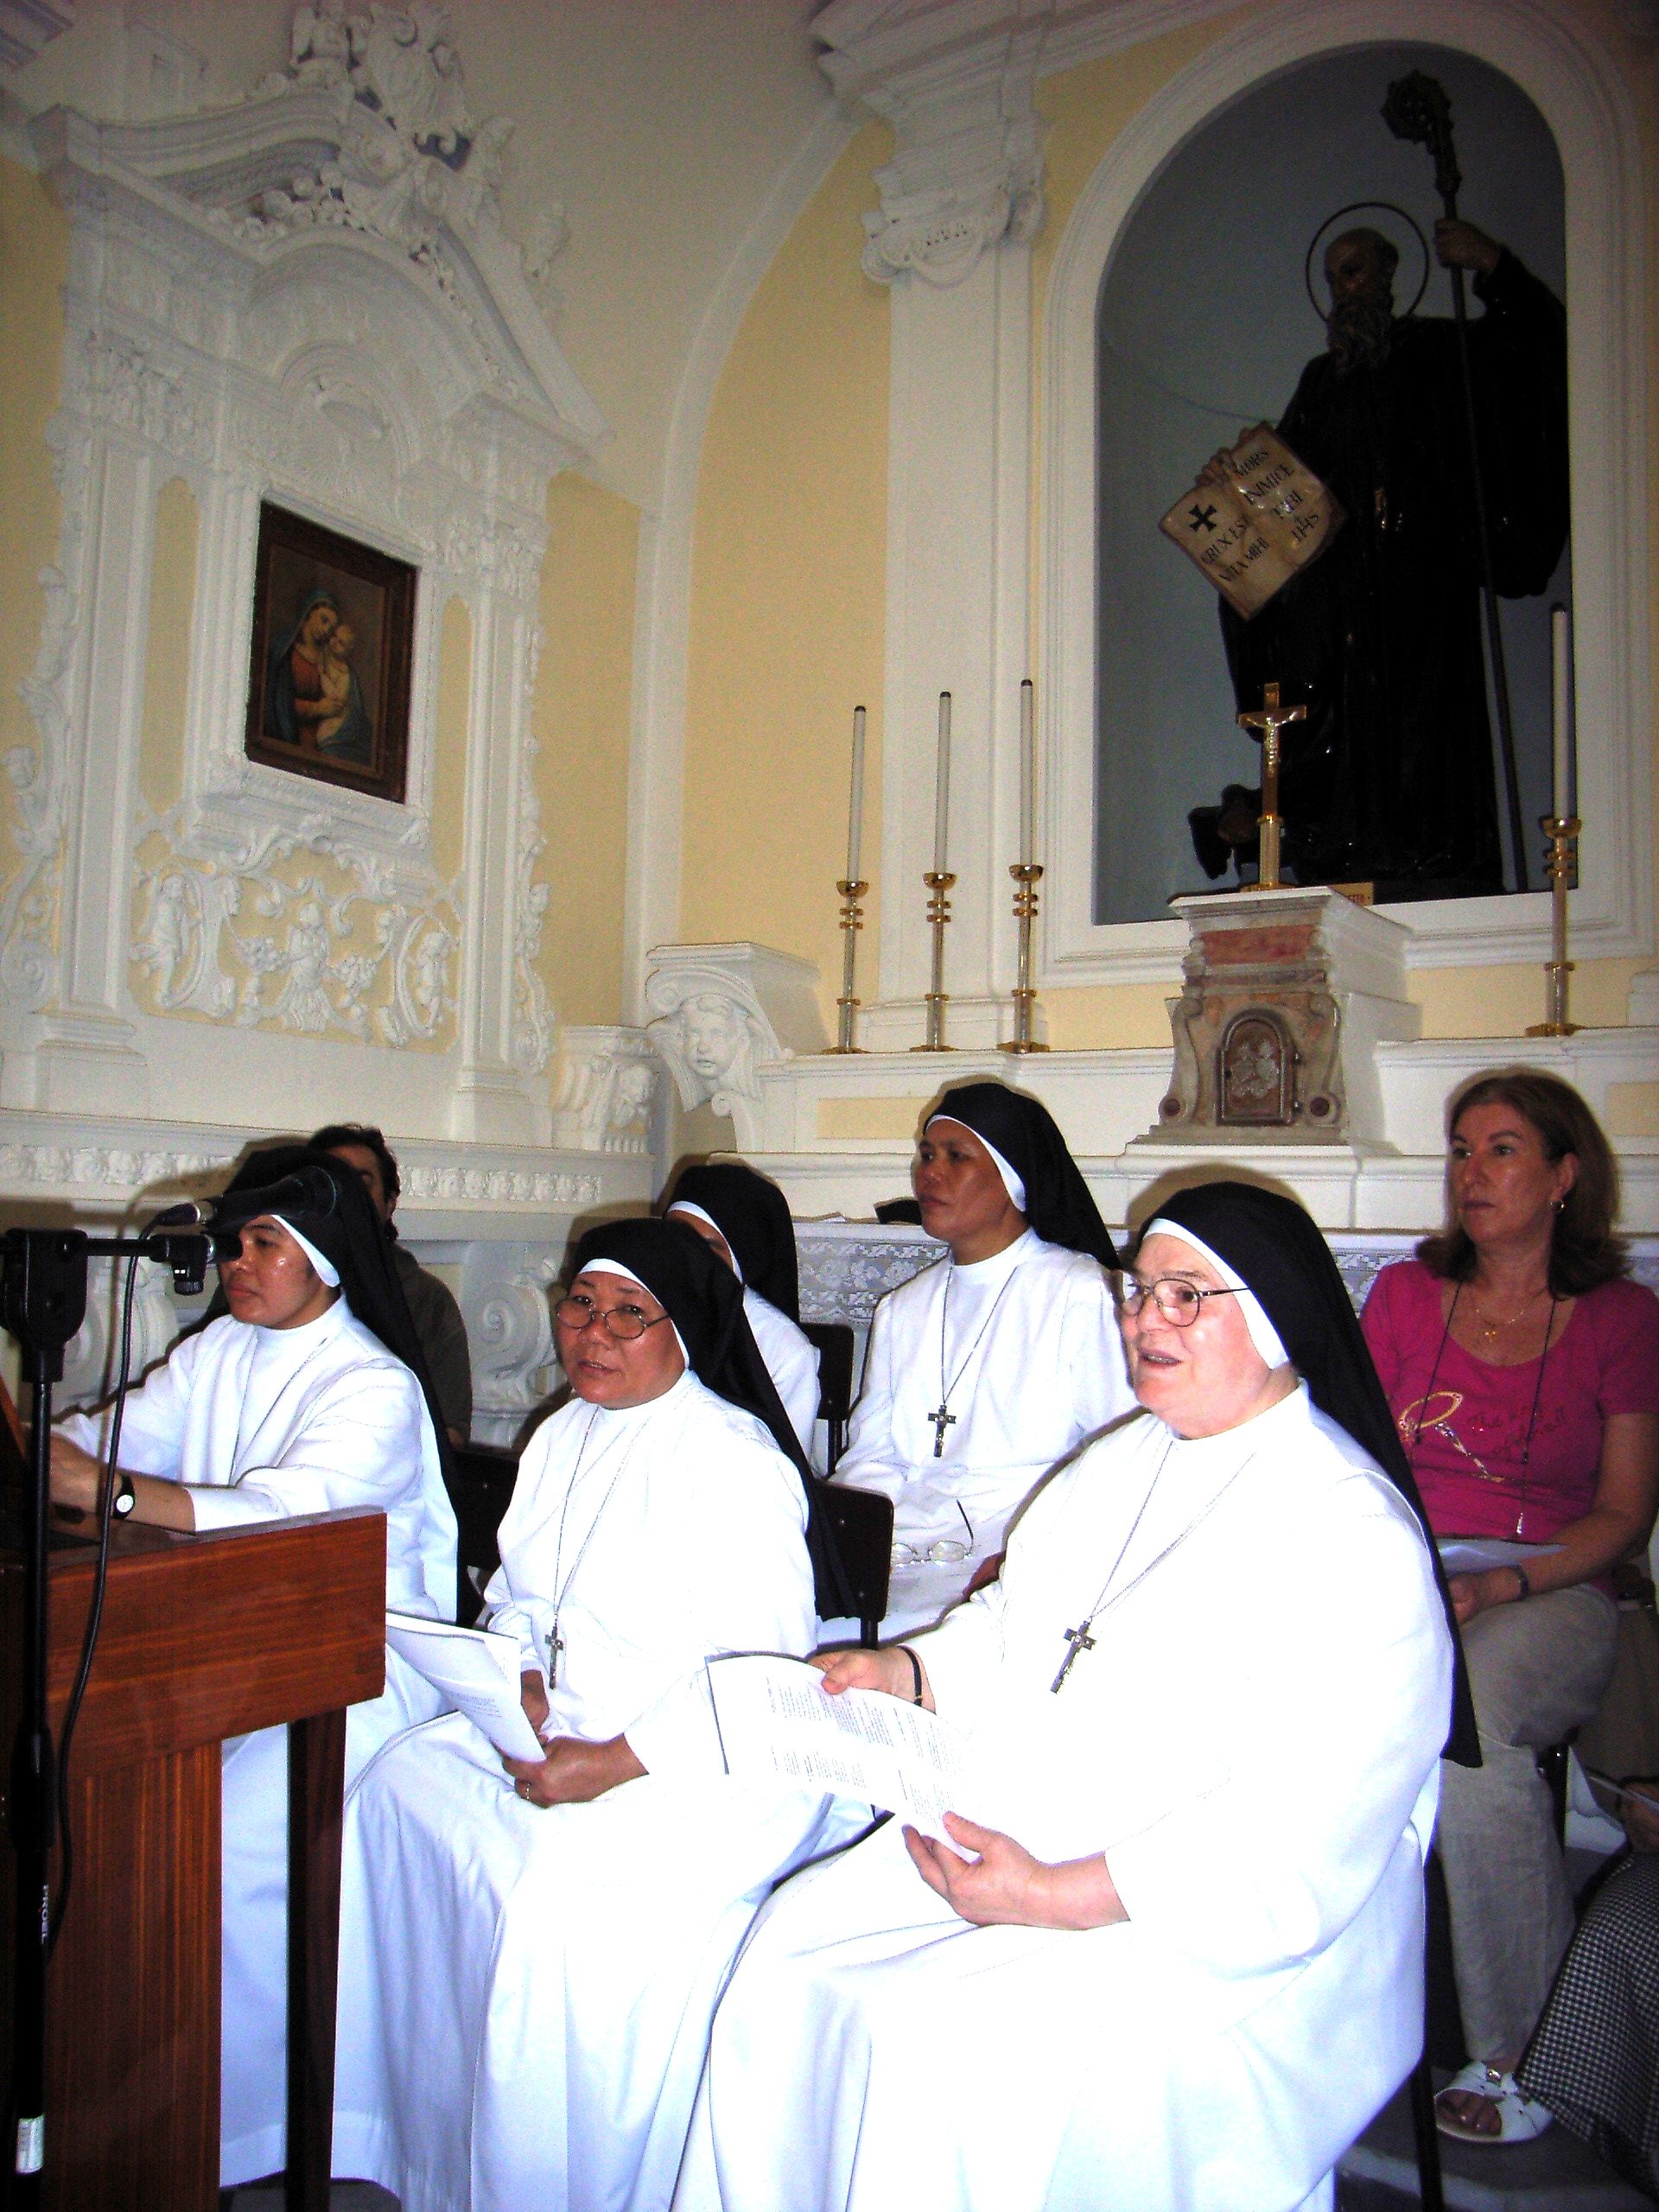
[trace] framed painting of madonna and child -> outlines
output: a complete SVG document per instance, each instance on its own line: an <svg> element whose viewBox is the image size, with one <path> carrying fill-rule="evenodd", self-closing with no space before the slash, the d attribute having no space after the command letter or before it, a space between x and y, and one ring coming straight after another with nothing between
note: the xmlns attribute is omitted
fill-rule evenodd
<svg viewBox="0 0 1659 2212"><path fill-rule="evenodd" d="M245 749L250 760L400 804L404 800L416 571L410 564L268 503L261 510L257 552Z"/></svg>

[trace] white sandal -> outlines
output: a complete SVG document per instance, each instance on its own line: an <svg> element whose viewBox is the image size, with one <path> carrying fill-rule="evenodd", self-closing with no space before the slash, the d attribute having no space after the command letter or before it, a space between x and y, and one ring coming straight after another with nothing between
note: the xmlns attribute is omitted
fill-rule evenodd
<svg viewBox="0 0 1659 2212"><path fill-rule="evenodd" d="M1554 2115L1546 2105L1523 2093L1513 2074L1475 2059L1462 2067L1435 2096L1436 2126L1442 2134L1459 2142L1486 2145L1511 2145L1535 2139L1553 2124ZM1494 2133L1461 2124L1444 2109L1441 2100L1453 2093L1471 2094L1490 2101L1498 2113L1499 2126Z"/></svg>

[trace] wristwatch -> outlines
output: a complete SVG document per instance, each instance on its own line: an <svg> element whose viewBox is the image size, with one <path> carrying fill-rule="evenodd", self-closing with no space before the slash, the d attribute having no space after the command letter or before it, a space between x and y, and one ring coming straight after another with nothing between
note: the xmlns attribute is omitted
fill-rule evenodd
<svg viewBox="0 0 1659 2212"><path fill-rule="evenodd" d="M116 1473L116 1487L112 1504L112 1511L116 1517L124 1519L130 1516L136 1508L137 1497L135 1486L130 1474L124 1470L117 1469Z"/></svg>

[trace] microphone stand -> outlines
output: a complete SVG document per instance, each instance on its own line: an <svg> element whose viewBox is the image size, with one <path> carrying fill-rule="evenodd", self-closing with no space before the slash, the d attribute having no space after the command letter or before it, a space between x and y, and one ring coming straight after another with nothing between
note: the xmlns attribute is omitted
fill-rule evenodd
<svg viewBox="0 0 1659 2212"><path fill-rule="evenodd" d="M50 1921L49 1855L56 1841L56 1776L48 1700L51 1391L63 1374L63 1352L82 1325L86 1305L88 1259L93 1255L147 1257L169 1264L180 1289L200 1289L208 1258L208 1239L201 1234L149 1231L136 1238L92 1238L80 1230L10 1229L0 1250L0 1323L19 1340L31 1395L27 1482L24 1502L23 1692L12 1756L7 1824L16 1860L10 2118L15 2126L10 2204L37 2205L45 2160L46 1980Z"/></svg>

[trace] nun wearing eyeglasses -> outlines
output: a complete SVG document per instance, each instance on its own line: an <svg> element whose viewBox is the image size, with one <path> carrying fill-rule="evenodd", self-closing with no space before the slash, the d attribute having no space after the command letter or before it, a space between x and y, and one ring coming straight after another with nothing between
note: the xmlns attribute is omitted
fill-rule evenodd
<svg viewBox="0 0 1659 2212"><path fill-rule="evenodd" d="M907 1644L820 1656L827 1685L918 1699L967 1735L969 1770L949 1847L891 1822L831 1865L806 1870L759 1919L719 2010L675 2210L683 2212L1277 2212L1331 2205L1336 2159L1413 2066L1422 2038L1422 1878L1453 1691L1453 1640L1445 1596L1397 1440L1336 1268L1313 1222L1285 1198L1225 1182L1176 1196L1144 1233L1128 1284L1122 1327L1140 1414L1060 1469L1014 1522L1001 1579Z"/></svg>
<svg viewBox="0 0 1659 2212"><path fill-rule="evenodd" d="M741 1160L721 1160L689 1164L679 1174L664 1208L664 1217L682 1220L696 1232L733 1270L742 1286L744 1313L804 1452L810 1458L819 1400L819 1352L799 1326L798 1264L793 1227L786 1198L778 1185Z"/></svg>
<svg viewBox="0 0 1659 2212"><path fill-rule="evenodd" d="M814 1642L816 1529L804 1458L753 1344L733 1271L685 1224L656 1220L615 1223L584 1236L556 1315L559 1357L573 1395L531 1438L499 1534L500 1567L487 1586L483 1624L518 1642L524 1707L548 1749L538 1763L504 1760L470 1721L454 1714L386 1747L351 1796L344 1852L334 2171L379 2182L410 2212L614 2212L664 2207L671 2195L716 1994L753 1913L778 1877L869 1818L818 1796L743 1786L725 1778L702 1671L709 1657L738 1649L804 1653Z"/></svg>
<svg viewBox="0 0 1659 2212"><path fill-rule="evenodd" d="M887 1624L893 1633L933 1620L1001 1551L1008 1519L1046 1471L1084 1439L1133 1408L1106 1270L1117 1266L1109 1232L1057 1126L1041 1103L992 1080L947 1089L925 1122L912 1172L924 1230L949 1246L947 1256L884 1297L873 1319L861 1389L836 1479L894 1499L894 1551Z"/></svg>
<svg viewBox="0 0 1659 2212"><path fill-rule="evenodd" d="M183 1531L219 1529L351 1507L376 1507L386 1515L386 1604L403 1611L452 1618L456 1592L456 1525L442 1475L439 1414L380 1225L354 1170L323 1152L283 1144L251 1154L220 1200L222 1216L240 1224L218 1238L218 1266L229 1313L181 1342L123 1407L117 1504L132 1521ZM287 1729L272 1726L227 1744L223 1774L221 2183L227 2186L274 2171L285 2159ZM349 1709L345 1748L348 1783L378 1745L439 1708L422 1677L389 1650L384 1693ZM90 1508L111 1420L110 1411L69 1418L54 1435L53 1496L62 1504Z"/></svg>

